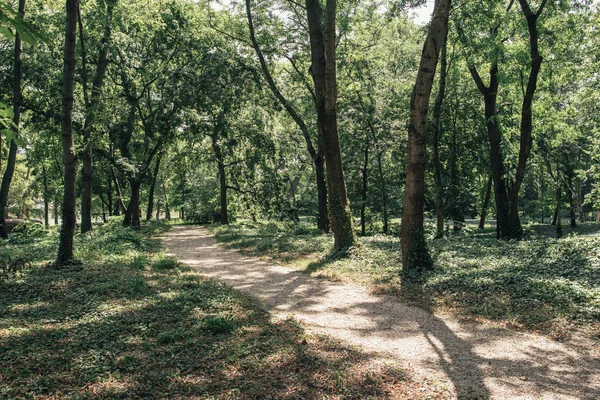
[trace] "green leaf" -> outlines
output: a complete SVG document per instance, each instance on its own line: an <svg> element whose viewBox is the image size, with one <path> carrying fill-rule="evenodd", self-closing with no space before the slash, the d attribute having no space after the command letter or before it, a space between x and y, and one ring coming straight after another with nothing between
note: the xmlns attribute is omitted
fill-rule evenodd
<svg viewBox="0 0 600 400"><path fill-rule="evenodd" d="M14 35L12 31L8 28L4 26L0 26L0 35L5 37L9 40L10 40L14 39Z"/></svg>
<svg viewBox="0 0 600 400"><path fill-rule="evenodd" d="M13 139L15 143L16 144L21 147L25 147L26 145L26 143L24 139L17 137Z"/></svg>

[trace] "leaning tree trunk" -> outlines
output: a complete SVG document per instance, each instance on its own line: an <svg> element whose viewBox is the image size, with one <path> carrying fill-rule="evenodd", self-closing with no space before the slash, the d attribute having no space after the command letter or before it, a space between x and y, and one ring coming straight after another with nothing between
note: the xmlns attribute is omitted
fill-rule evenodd
<svg viewBox="0 0 600 400"><path fill-rule="evenodd" d="M7 238L7 232L5 224L6 209L8 202L8 196L16 163L17 150L18 150L15 140L10 140L9 152L6 167L0 188L0 237ZM22 40L18 31L15 36L14 57L13 94L13 122L16 128L16 135L19 135L20 115L22 99L21 88L22 62ZM23 18L25 11L25 0L19 0L18 11L20 17Z"/></svg>
<svg viewBox="0 0 600 400"><path fill-rule="evenodd" d="M103 37L100 44L99 54L95 77L93 82L91 98L89 104L86 104L86 114L84 124L84 138L85 148L82 155L83 166L82 179L81 210L81 232L84 233L92 229L92 187L93 179L92 138L93 128L97 113L99 108L105 74L108 64L108 48L112 31L112 17L114 5L117 0L109 0L107 3L107 18ZM84 47L83 38L83 27L79 18L82 46L82 52Z"/></svg>
<svg viewBox="0 0 600 400"><path fill-rule="evenodd" d="M311 58L311 69L316 98L318 128L322 134L327 176L329 203L329 210L331 218L331 227L334 233L334 249L346 248L352 245L355 239L352 224L352 219L347 194L344 177L341 152L338 133L337 118L336 40L335 27L337 0L326 0L325 27L322 26L323 14L319 0L306 0L306 6L310 40Z"/></svg>
<svg viewBox="0 0 600 400"><path fill-rule="evenodd" d="M432 119L432 133L433 155L434 179L435 184L436 230L436 238L442 238L444 229L444 207L443 194L442 165L440 159L439 149L441 130L441 111L445 93L447 70L446 47L447 49L447 33L445 34L441 49L440 60L440 74L438 92L435 100Z"/></svg>
<svg viewBox="0 0 600 400"><path fill-rule="evenodd" d="M76 226L76 158L72 127L72 117L74 98L74 87L76 39L78 0L66 0L66 27L64 51L64 68L62 98L61 130L62 140L64 171L64 191L62 217L62 224L60 236L58 253L56 262L56 266L66 266L74 262L73 245L73 239Z"/></svg>
<svg viewBox="0 0 600 400"><path fill-rule="evenodd" d="M309 131L304 121L290 102L286 99L277 86L267 65L266 61L255 36L250 0L246 0L245 3L250 36L251 42L259 60L263 74L271 91L290 116L294 121L302 133L306 143L307 149L312 159L315 166L318 201L318 219L317 223L320 231L329 232L329 224L327 204L327 191L323 154L319 146L319 151L315 150ZM321 130L317 131L319 136L318 141L322 143Z"/></svg>
<svg viewBox="0 0 600 400"><path fill-rule="evenodd" d="M425 41L415 84L411 98L411 109L408 130L408 150L406 176L406 183L403 213L401 224L401 242L403 265L403 275L407 277L432 268L432 262L426 244L424 234L424 198L427 131L427 115L430 97L441 45L447 33L449 12L452 0L439 0L432 18Z"/></svg>

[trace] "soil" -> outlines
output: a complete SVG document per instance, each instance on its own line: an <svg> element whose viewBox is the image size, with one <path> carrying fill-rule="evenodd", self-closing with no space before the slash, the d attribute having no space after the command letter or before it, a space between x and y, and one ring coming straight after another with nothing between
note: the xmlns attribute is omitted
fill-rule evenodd
<svg viewBox="0 0 600 400"><path fill-rule="evenodd" d="M295 317L307 330L320 334L325 334L377 355L383 360L400 366L410 371L415 379L426 379L447 387L451 397L463 399L600 399L600 358L594 354L592 341L576 337L565 344L540 336L458 319L453 315L433 314L419 308L405 305L399 299L389 296L372 294L369 288L323 280L289 268L270 264L221 247L205 228L194 226L176 226L162 238L170 253L205 276L216 279L258 298L276 318Z"/></svg>

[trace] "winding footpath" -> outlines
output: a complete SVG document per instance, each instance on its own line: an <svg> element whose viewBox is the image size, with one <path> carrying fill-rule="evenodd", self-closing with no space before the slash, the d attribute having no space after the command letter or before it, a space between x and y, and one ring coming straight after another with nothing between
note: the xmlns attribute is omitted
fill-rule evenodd
<svg viewBox="0 0 600 400"><path fill-rule="evenodd" d="M289 268L270 264L221 247L205 228L195 226L176 226L161 239L170 253L208 278L213 278L260 299L274 316L283 318L294 316L307 330L339 339L407 369L417 377L432 380L447 387L451 398L470 399L600 399L600 358L592 356L591 342L581 339L564 344L539 336L462 321L447 315L434 315L415 307L406 306L396 298L371 294L367 288L317 279Z"/></svg>

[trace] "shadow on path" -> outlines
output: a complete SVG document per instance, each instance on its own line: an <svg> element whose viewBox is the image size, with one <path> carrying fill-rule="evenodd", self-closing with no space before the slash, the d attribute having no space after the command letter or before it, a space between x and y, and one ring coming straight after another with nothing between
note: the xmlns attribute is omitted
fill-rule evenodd
<svg viewBox="0 0 600 400"><path fill-rule="evenodd" d="M220 247L204 227L176 227L162 240L171 253L206 276L212 277L259 298L273 314L284 317L292 315L311 329L343 340L379 354L386 360L397 361L415 371L418 375L447 383L458 398L525 398L600 399L600 360L591 355L591 349L556 342L539 336L459 321L452 317L433 315L419 308L406 306L395 298L371 295L366 288L353 285L344 285L314 278L289 268L269 264Z"/></svg>

